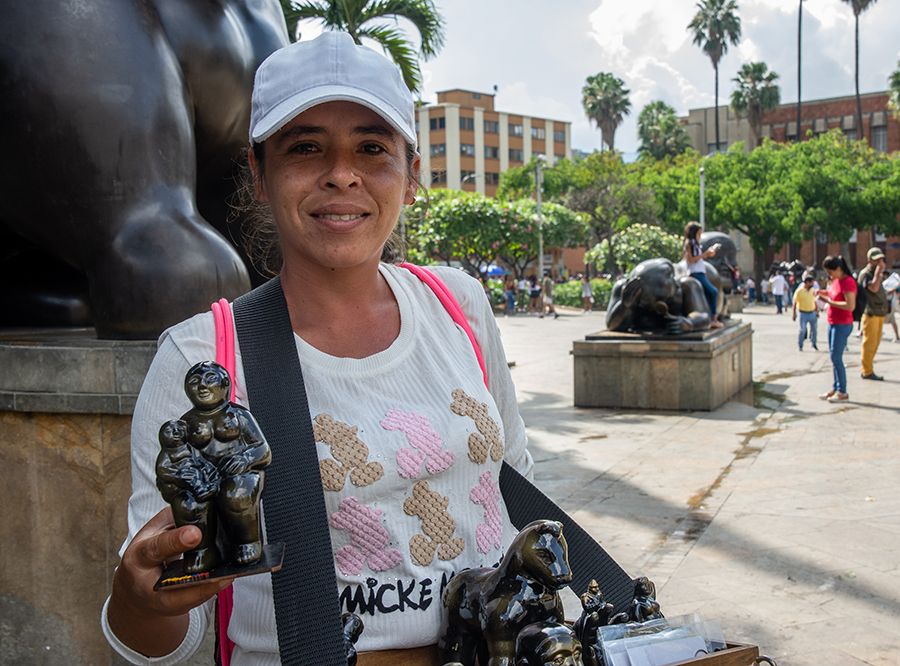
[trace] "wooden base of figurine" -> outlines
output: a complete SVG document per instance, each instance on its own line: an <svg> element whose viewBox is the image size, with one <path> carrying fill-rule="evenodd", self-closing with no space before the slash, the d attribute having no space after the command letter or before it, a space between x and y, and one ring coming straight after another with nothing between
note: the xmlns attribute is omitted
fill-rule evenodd
<svg viewBox="0 0 900 666"><path fill-rule="evenodd" d="M188 574L184 572L182 559L170 563L154 586L154 590L164 589L179 588L208 582L224 578L234 578L279 571L283 563L285 548L285 543L279 542L264 545L262 557L256 563L248 565L241 565L228 563L217 566L209 571L196 574Z"/></svg>

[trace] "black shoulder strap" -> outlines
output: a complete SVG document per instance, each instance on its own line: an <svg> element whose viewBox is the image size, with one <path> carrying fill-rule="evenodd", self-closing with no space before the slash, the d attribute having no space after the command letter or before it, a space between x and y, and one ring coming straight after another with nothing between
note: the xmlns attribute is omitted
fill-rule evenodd
<svg viewBox="0 0 900 666"><path fill-rule="evenodd" d="M331 543L308 404L289 314L278 277L234 301L234 314L250 406L273 451L273 463L267 470L263 501L268 541L287 543L283 569L272 575L276 620L282 664L314 664L344 666L339 607ZM518 530L537 518L563 522L574 578L570 587L577 592L583 592L592 578L597 580L606 599L619 610L626 610L633 597L633 580L586 531L515 469L503 462L499 482L511 521Z"/></svg>
<svg viewBox="0 0 900 666"><path fill-rule="evenodd" d="M289 316L279 279L276 278L234 301L234 314L250 406L273 452L273 464L267 469L263 498L263 510L268 541L286 543L283 568L272 577L276 621L281 661L285 666L303 665L346 666L332 550L313 431L303 379Z"/></svg>

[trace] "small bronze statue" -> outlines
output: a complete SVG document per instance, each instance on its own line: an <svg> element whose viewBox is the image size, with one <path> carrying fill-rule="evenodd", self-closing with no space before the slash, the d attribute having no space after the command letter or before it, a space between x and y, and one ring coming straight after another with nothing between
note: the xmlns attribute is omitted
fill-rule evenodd
<svg viewBox="0 0 900 666"><path fill-rule="evenodd" d="M675 335L709 329L711 313L700 283L688 276L677 276L674 264L667 259L657 258L641 262L625 277L616 282L612 291L606 319L607 329L611 331L632 332L654 332ZM716 273L716 280L712 283L717 287L718 275L710 266L707 274Z"/></svg>
<svg viewBox="0 0 900 666"><path fill-rule="evenodd" d="M445 589L442 599L444 611L438 646L441 663L458 662L467 666L474 666L477 655L480 663L494 665L514 664L516 639L523 627L536 622L564 623L564 610L558 590L572 581L572 573L568 560L568 548L559 522L540 520L529 524L516 536L498 567L466 570L453 577Z"/></svg>
<svg viewBox="0 0 900 666"><path fill-rule="evenodd" d="M582 647L573 630L564 624L548 622L541 622L528 625L521 630L516 639L516 651L515 666L586 666L582 660Z"/></svg>
<svg viewBox="0 0 900 666"><path fill-rule="evenodd" d="M609 624L614 607L611 603L606 602L597 582L592 579L589 584L587 591L580 596L583 612L574 625L574 631L582 647L583 659L585 666L603 666L603 659L599 633L600 627Z"/></svg>
<svg viewBox="0 0 900 666"><path fill-rule="evenodd" d="M344 646L347 659L347 666L356 666L357 660L357 651L355 646L364 629L364 624L362 620L357 614L346 612L341 615L342 631Z"/></svg>
<svg viewBox="0 0 900 666"><path fill-rule="evenodd" d="M641 623L652 620L665 618L660 609L660 605L656 600L656 591L655 584L646 577L640 577L635 580L634 596L629 615L629 621Z"/></svg>
<svg viewBox="0 0 900 666"><path fill-rule="evenodd" d="M271 461L271 450L250 410L228 400L232 380L223 366L208 361L196 364L185 375L184 390L194 406L179 419L165 423L160 430L161 452L157 461L157 484L164 498L172 505L176 525L194 524L203 532L201 544L179 561L180 567L165 572L157 585L161 587L194 582L212 577L246 575L279 568L284 544L277 544L262 563L264 552L261 535L259 502L264 483L264 469ZM212 573L220 564L228 569Z"/></svg>

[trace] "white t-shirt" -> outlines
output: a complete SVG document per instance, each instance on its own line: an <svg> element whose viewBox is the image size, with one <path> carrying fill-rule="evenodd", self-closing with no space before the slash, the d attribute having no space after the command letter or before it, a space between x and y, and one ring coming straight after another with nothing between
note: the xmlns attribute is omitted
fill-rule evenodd
<svg viewBox="0 0 900 666"><path fill-rule="evenodd" d="M376 480L356 486L346 473L338 490L324 490L342 610L357 612L366 625L357 647L360 651L416 647L437 643L440 620L440 594L451 575L465 568L497 565L515 534L498 488L502 459L529 477L533 466L506 359L493 315L479 283L458 270L441 266L434 269L460 302L484 354L490 385L489 394L468 337L454 322L430 289L411 273L397 266L380 266L400 308L401 333L388 349L363 359L339 358L323 353L295 335L312 417L321 428L316 447L320 463L333 470L348 462L327 443L350 434L355 452L383 470ZM159 449L157 434L162 422L179 416L192 407L182 389L185 372L195 363L215 358L213 315L204 312L164 332L135 407L132 431L133 492L128 509L129 534L121 553L141 527L165 505L155 485L154 465ZM279 664L270 575L240 578L234 582L234 611L227 632L236 644L232 666ZM213 601L190 612L190 628L180 648L153 664L175 664L195 653L212 615ZM470 457L469 439L482 435L503 448L501 459L476 462ZM104 605L102 625L111 646L133 663L149 663L146 658L125 647L109 630ZM236 343L237 402L248 406L240 350ZM482 404L487 413L475 413Z"/></svg>
<svg viewBox="0 0 900 666"><path fill-rule="evenodd" d="M777 274L770 278L771 289L771 293L776 296L784 296L787 286L787 282L781 274Z"/></svg>

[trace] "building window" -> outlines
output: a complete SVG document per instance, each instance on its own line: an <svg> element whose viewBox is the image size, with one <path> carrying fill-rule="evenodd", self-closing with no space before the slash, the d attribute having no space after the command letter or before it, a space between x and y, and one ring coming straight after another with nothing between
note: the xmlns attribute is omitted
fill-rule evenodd
<svg viewBox="0 0 900 666"><path fill-rule="evenodd" d="M442 143L438 144L430 144L430 156L444 156L446 153L446 144Z"/></svg>
<svg viewBox="0 0 900 666"><path fill-rule="evenodd" d="M474 131L474 118L470 117L462 117L462 115L459 119L460 130Z"/></svg>
<svg viewBox="0 0 900 666"><path fill-rule="evenodd" d="M524 160L523 149L517 149L509 148L509 160L516 162L523 162Z"/></svg>
<svg viewBox="0 0 900 666"><path fill-rule="evenodd" d="M499 159L499 147L495 146L484 146L485 157L489 159Z"/></svg>
<svg viewBox="0 0 900 666"><path fill-rule="evenodd" d="M708 143L707 154L718 152L725 152L727 148L727 142L720 142L718 145L719 147L717 152L715 143Z"/></svg>
<svg viewBox="0 0 900 666"><path fill-rule="evenodd" d="M555 142L564 143L565 141L565 130L554 130L553 137Z"/></svg>
<svg viewBox="0 0 900 666"><path fill-rule="evenodd" d="M887 152L887 126L880 126L871 128L871 143L874 150L881 152Z"/></svg>
<svg viewBox="0 0 900 666"><path fill-rule="evenodd" d="M491 134L499 134L499 122L491 120L484 120L484 132Z"/></svg>
<svg viewBox="0 0 900 666"><path fill-rule="evenodd" d="M445 129L445 117L441 116L441 117L430 118L429 123L430 130L434 130Z"/></svg>
<svg viewBox="0 0 900 666"><path fill-rule="evenodd" d="M557 162L561 160L565 159L565 155L563 154L554 154L554 160Z"/></svg>
<svg viewBox="0 0 900 666"><path fill-rule="evenodd" d="M539 139L545 139L546 134L545 133L545 127L531 127L531 134L532 138Z"/></svg>
<svg viewBox="0 0 900 666"><path fill-rule="evenodd" d="M509 131L510 135L515 136L523 136L523 125L521 124L509 123Z"/></svg>
<svg viewBox="0 0 900 666"><path fill-rule="evenodd" d="M472 95L473 99L480 100L481 98L481 94L479 93L473 92Z"/></svg>
<svg viewBox="0 0 900 666"><path fill-rule="evenodd" d="M499 185L499 174L492 172L485 172L485 185Z"/></svg>
<svg viewBox="0 0 900 666"><path fill-rule="evenodd" d="M849 129L843 130L843 133L847 139L853 141L857 139L857 133L855 128L853 129Z"/></svg>
<svg viewBox="0 0 900 666"><path fill-rule="evenodd" d="M475 156L475 147L473 144L469 144L461 143L460 146L460 154L466 156Z"/></svg>
<svg viewBox="0 0 900 666"><path fill-rule="evenodd" d="M431 171L431 181L432 185L439 184L443 184L447 182L447 177L446 170L440 170L436 171Z"/></svg>
<svg viewBox="0 0 900 666"><path fill-rule="evenodd" d="M475 171L467 170L461 170L460 175L461 181L461 185L465 184L465 183L474 181L476 176Z"/></svg>

